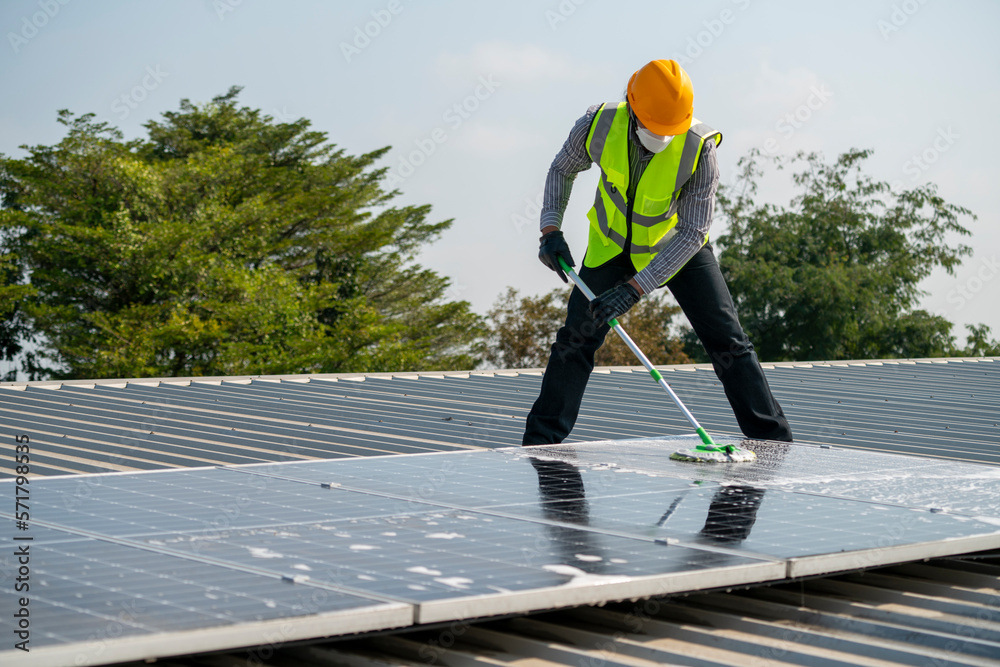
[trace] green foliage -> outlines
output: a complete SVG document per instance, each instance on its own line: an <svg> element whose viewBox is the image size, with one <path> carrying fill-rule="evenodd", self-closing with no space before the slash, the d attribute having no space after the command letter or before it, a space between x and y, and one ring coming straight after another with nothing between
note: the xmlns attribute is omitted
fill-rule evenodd
<svg viewBox="0 0 1000 667"><path fill-rule="evenodd" d="M483 359L493 367L504 369L538 368L546 365L555 335L565 319L566 305L571 290L564 288L557 288L539 297L520 297L517 290L509 286L505 293L499 297L487 314L487 335L479 351Z"/></svg>
<svg viewBox="0 0 1000 667"><path fill-rule="evenodd" d="M683 350L682 341L674 331L673 321L681 312L680 307L674 304L667 290L660 290L644 297L627 313L620 319L621 325L654 365L670 365L691 363L691 360ZM595 355L595 363L599 366L635 366L641 363L618 336L612 332L607 337L605 342Z"/></svg>
<svg viewBox="0 0 1000 667"><path fill-rule="evenodd" d="M994 339L990 340L989 336L991 332L991 328L984 324L975 325L969 326L970 333L967 337L967 347L959 352L962 356L979 357L1000 356L1000 340Z"/></svg>
<svg viewBox="0 0 1000 667"><path fill-rule="evenodd" d="M547 363L556 333L565 320L567 303L571 289L557 288L539 297L520 297L516 289L508 287L507 291L496 301L487 315L488 325L487 336L479 350L485 361L498 368L518 369L544 367ZM642 298L636 306L620 319L622 325L655 365L688 363L690 359L682 352L680 339L672 333L672 321L681 309L670 302L662 291ZM615 334L610 334L595 356L597 366L632 366L640 364L632 353Z"/></svg>
<svg viewBox="0 0 1000 667"><path fill-rule="evenodd" d="M467 352L482 325L467 303L446 301L447 280L413 263L416 252L447 229L452 221L427 223L430 206L392 207L389 202L397 193L379 187L387 170L372 167L388 148L353 157L331 144L304 119L282 124L256 110L237 106L238 87L202 106L182 100L180 108L146 124L149 138L124 141L120 132L88 115L58 114L68 133L56 146L28 146L25 159L0 158L2 264L0 284L3 308L13 308L44 344L39 375L63 378L337 372L472 368L477 361Z"/></svg>
<svg viewBox="0 0 1000 667"><path fill-rule="evenodd" d="M5 251L2 237L0 237L0 360L13 361L22 350L21 342L28 337L29 330L26 322L22 305L25 299L33 293L31 287L21 283L22 269L15 255ZM12 370L0 377L0 381L13 381L16 376L16 370Z"/></svg>
<svg viewBox="0 0 1000 667"><path fill-rule="evenodd" d="M976 217L965 208L944 202L931 184L900 192L863 174L860 167L871 151L851 150L829 165L814 154L796 156L790 163L804 167L792 179L801 192L786 208L754 202L761 170L757 151L741 160L741 187L720 189L718 204L730 227L718 241L723 250L719 259L744 325L762 360L826 360L945 356L953 351L950 321L915 308L922 294L918 283L939 266L951 273L972 250L966 245L949 243L953 236L970 234L959 222L960 216ZM775 159L780 170L786 161Z"/></svg>

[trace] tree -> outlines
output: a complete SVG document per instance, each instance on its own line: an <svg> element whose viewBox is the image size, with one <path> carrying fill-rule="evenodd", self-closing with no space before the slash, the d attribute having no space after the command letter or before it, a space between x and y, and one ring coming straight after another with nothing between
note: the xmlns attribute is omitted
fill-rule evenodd
<svg viewBox="0 0 1000 667"><path fill-rule="evenodd" d="M479 351L488 363L501 368L525 368L544 367L547 363L552 343L565 318L570 289L557 288L539 297L519 297L517 290L508 287L507 291L496 301L487 315L487 336ZM690 360L681 349L681 340L672 332L672 321L680 311L679 307L670 303L662 291L642 299L631 311L621 318L622 325L655 365L688 363ZM597 366L630 366L640 364L632 353L613 332L594 356Z"/></svg>
<svg viewBox="0 0 1000 667"><path fill-rule="evenodd" d="M569 294L569 289L558 288L538 297L519 297L518 291L509 286L505 293L499 297L487 314L487 333L479 351L482 358L495 368L518 369L542 367L546 365L552 343L565 318L565 309Z"/></svg>
<svg viewBox="0 0 1000 667"><path fill-rule="evenodd" d="M680 307L672 303L666 291L662 290L642 298L639 303L620 319L622 326L654 365L670 365L691 363L690 357L684 352L681 338L674 331L673 320L681 311ZM620 338L611 332L595 356L595 363L600 366L632 366L641 364Z"/></svg>
<svg viewBox="0 0 1000 667"><path fill-rule="evenodd" d="M968 209L944 202L932 183L900 192L861 173L862 164L872 151L852 149L828 165L815 154L797 154L790 164L804 166L792 179L801 192L787 207L754 203L758 179L762 174L760 153L754 151L740 161L742 182L738 188L722 188L718 196L719 207L730 228L720 239L720 264L734 298L740 318L762 360L823 360L943 356L953 349L952 325L944 318L916 308L922 294L918 284L937 266L951 273L972 250L965 244L950 244L949 238L971 233L959 222L961 216L975 217ZM775 158L779 170L787 161Z"/></svg>
<svg viewBox="0 0 1000 667"><path fill-rule="evenodd" d="M388 148L353 157L332 144L304 118L287 124L237 103L238 87L202 106L182 100L179 109L145 125L149 138L124 141L121 132L87 114L58 113L68 135L55 146L22 146L29 154L21 160L0 156L0 233L7 255L17 258L16 296L9 301L42 342L42 364L33 374L58 378L326 372L469 368L476 364L467 347L480 333L481 321L466 302L446 302L447 280L412 262L417 251L449 228L451 221L427 223L430 206L392 207L389 201L399 193L379 187L387 169L372 167Z"/></svg>
<svg viewBox="0 0 1000 667"><path fill-rule="evenodd" d="M32 292L30 286L21 284L20 278L23 272L17 259L13 254L5 251L2 237L0 237L0 360L13 362L22 349L21 342L28 337L28 330L21 304ZM13 381L16 377L16 369L0 376L0 381Z"/></svg>
<svg viewBox="0 0 1000 667"><path fill-rule="evenodd" d="M967 348L958 352L963 356L977 357L996 356L1000 356L1000 341L994 339L990 340L989 336L991 332L991 328L984 324L969 326L970 332L967 338Z"/></svg>

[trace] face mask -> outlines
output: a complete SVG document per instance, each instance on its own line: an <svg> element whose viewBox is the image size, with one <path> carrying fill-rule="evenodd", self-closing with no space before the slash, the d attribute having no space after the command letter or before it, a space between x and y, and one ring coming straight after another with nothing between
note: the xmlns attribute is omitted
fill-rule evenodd
<svg viewBox="0 0 1000 667"><path fill-rule="evenodd" d="M657 135L642 127L636 127L636 133L639 140L646 149L655 154L660 152L667 148L674 136L663 136Z"/></svg>

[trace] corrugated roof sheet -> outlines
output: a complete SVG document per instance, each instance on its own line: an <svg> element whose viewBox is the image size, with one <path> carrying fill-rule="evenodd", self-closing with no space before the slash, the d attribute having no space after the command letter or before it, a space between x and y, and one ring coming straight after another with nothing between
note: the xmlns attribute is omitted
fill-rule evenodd
<svg viewBox="0 0 1000 667"><path fill-rule="evenodd" d="M671 460L671 452L700 442L691 436L334 460L34 478L22 494L31 519L0 508L0 542L25 545L30 562L31 656L37 667L59 667L95 656L108 662L167 657L193 651L236 650L272 633L287 642L460 621L795 579L1000 547L1000 469L982 465L797 444L752 442L757 461L730 465L700 465ZM97 655L90 642L130 600L120 636L108 636ZM0 580L22 574L12 551L0 554ZM0 615L0 636L14 634L14 617ZM0 647L0 663L21 658L16 649ZM0 482L0 496L15 496L12 481ZM0 587L0 600L13 598L10 588Z"/></svg>
<svg viewBox="0 0 1000 667"><path fill-rule="evenodd" d="M986 553L738 591L716 591L468 624L458 623L387 636L295 646L272 643L229 654L160 661L161 665L527 665L1000 665L1000 553ZM0 422L8 433L30 433L42 456L32 471L41 474L133 470L517 445L525 416L537 393L541 374L537 370L499 373L263 378L207 378L0 385ZM1000 464L1000 358L765 364L767 376L800 441L994 464ZM639 367L595 371L572 441L688 434L691 428ZM665 376L711 433L739 435L717 379L708 366L664 368ZM5 454L0 475L11 473ZM0 449L13 451L12 437Z"/></svg>
<svg viewBox="0 0 1000 667"><path fill-rule="evenodd" d="M587 666L640 666L657 665L782 667L791 665L833 667L911 665L943 667L1000 665L1000 553L895 566L866 572L743 590L717 591L593 607L585 607L474 624L459 622L396 634L302 646L264 646L214 657L159 661L163 667L205 665L325 665L347 667L402 665L441 665L449 667L582 665Z"/></svg>
<svg viewBox="0 0 1000 667"><path fill-rule="evenodd" d="M6 431L27 434L38 446L33 473L44 475L330 458L393 453L414 453L519 444L525 417L540 388L540 371L521 372L278 377L272 378L207 378L51 383L8 383L0 386L0 423ZM798 441L1000 464L1000 359L968 359L764 365L772 389L784 407ZM693 429L642 368L599 369L590 380L577 426L568 442L686 434ZM664 367L664 375L709 432L736 436L740 433L718 380L709 366ZM0 458L0 477L11 476L10 456ZM13 449L13 439L0 442L0 451Z"/></svg>

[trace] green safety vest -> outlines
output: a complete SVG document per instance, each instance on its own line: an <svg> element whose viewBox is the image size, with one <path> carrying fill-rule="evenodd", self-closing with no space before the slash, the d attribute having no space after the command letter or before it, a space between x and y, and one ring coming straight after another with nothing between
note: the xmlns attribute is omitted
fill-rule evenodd
<svg viewBox="0 0 1000 667"><path fill-rule="evenodd" d="M694 118L691 127L683 136L678 136L662 151L651 158L636 188L631 219L630 258L637 271L643 269L670 241L676 232L678 199L682 187L693 174L705 141L710 138L720 145L722 134ZM602 265L625 250L629 228L627 194L629 186L628 137L629 114L625 102L604 104L597 112L586 141L586 148L591 158L600 168L601 174L594 205L587 214L591 225L584 265L592 268Z"/></svg>

